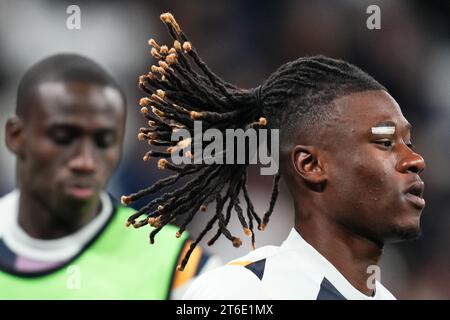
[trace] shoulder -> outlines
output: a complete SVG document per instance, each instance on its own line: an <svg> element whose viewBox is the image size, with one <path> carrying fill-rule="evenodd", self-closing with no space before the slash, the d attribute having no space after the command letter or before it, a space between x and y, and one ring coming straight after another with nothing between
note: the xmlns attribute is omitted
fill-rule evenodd
<svg viewBox="0 0 450 320"><path fill-rule="evenodd" d="M18 210L19 194L20 194L18 190L13 190L13 191L1 197L0 198L0 234L2 233L3 227L8 225L11 218L5 218L8 217L14 217Z"/></svg>
<svg viewBox="0 0 450 320"><path fill-rule="evenodd" d="M0 197L0 209L13 209L10 207L14 207L17 206L20 194L18 190L14 190ZM0 215L3 214L3 211L0 211Z"/></svg>
<svg viewBox="0 0 450 320"><path fill-rule="evenodd" d="M377 280L376 287L376 297L381 300L397 300L397 298L385 287L379 282Z"/></svg>
<svg viewBox="0 0 450 320"><path fill-rule="evenodd" d="M242 266L234 265L227 265L208 272L196 279L190 287L182 299L195 300L222 300L245 299L269 299L270 297L265 291L259 278L254 273Z"/></svg>
<svg viewBox="0 0 450 320"><path fill-rule="evenodd" d="M260 248L259 248L250 252L246 255L239 258L235 259L228 263L230 265L247 265L263 259L266 259L270 257L275 256L279 254L283 251L281 247L275 246L265 246Z"/></svg>
<svg viewBox="0 0 450 320"><path fill-rule="evenodd" d="M225 266L207 272L196 279L183 297L185 299L226 299L269 299L270 295L266 292L266 288L261 281L265 270L265 263L267 258L272 256L279 252L279 247L271 246L266 246L253 251L246 255L238 259L233 260Z"/></svg>

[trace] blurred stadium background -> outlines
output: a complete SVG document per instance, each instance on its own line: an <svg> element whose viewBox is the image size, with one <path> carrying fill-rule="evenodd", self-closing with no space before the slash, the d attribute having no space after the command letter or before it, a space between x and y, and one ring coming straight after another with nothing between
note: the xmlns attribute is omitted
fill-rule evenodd
<svg viewBox="0 0 450 320"><path fill-rule="evenodd" d="M413 125L413 142L426 159L427 167L423 175L426 185L425 197L428 202L422 219L423 235L418 241L387 246L382 263L382 281L400 299L450 299L450 44L450 2L353 0L321 1L280 0L276 1L218 1L197 0L185 1L62 1L58 0L26 1L0 0L0 196L14 188L14 158L7 150L4 143L4 122L13 114L18 82L23 72L35 62L51 54L61 52L76 52L91 57L109 69L126 91L128 102L128 111L126 143L121 165L111 181L109 191L116 196L133 192L153 182L164 174L153 164L141 162L147 146L136 139L137 130L144 122L139 113L138 101L141 95L137 87L137 76L147 72L153 61L147 41L151 36L163 43L169 40L165 27L159 20L159 14L166 11L172 12L200 54L213 70L227 80L243 87L256 87L280 65L299 56L319 53L348 60L366 70L387 87L401 106L405 115ZM289 232L293 216L287 193L284 193L276 207L272 220L265 232L257 232L257 245L279 244ZM250 180L250 189L259 212L267 208L271 185L271 177L258 177L255 169ZM230 243L222 237L210 250L227 260L250 251L250 242L246 240L240 249L234 249ZM66 25L66 7L75 3L81 7L81 30L67 30ZM374 3L381 8L381 30L368 30L366 8ZM194 221L190 229L194 236L203 228L207 215L201 214ZM242 234L236 223L233 228L235 234Z"/></svg>

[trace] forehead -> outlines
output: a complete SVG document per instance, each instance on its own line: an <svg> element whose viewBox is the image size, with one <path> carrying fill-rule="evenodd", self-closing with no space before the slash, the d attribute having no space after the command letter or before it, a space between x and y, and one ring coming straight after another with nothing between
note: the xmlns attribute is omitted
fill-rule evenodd
<svg viewBox="0 0 450 320"><path fill-rule="evenodd" d="M68 123L76 125L90 124L107 125L118 125L122 120L124 116L124 108L122 96L118 90L108 86L78 82L46 82L38 85L35 91L35 95L31 106L34 110L30 113L34 119L43 123Z"/></svg>
<svg viewBox="0 0 450 320"><path fill-rule="evenodd" d="M371 127L382 126L394 126L398 129L409 129L410 125L402 113L401 108L391 95L385 91L379 90L374 90L350 94L335 100L336 109L338 116L336 124L344 128L350 128L354 131L371 131Z"/></svg>

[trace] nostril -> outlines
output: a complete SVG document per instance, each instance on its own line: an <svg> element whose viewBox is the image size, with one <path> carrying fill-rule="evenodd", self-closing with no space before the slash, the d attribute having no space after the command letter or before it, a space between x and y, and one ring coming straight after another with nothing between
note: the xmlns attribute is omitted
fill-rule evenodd
<svg viewBox="0 0 450 320"><path fill-rule="evenodd" d="M408 172L414 173L417 174L421 171L418 167L414 166L413 166L409 168L408 167Z"/></svg>

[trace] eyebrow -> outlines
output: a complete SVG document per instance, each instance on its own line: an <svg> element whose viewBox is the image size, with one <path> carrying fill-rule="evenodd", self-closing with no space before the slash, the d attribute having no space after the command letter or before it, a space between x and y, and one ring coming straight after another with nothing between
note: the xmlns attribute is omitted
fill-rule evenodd
<svg viewBox="0 0 450 320"><path fill-rule="evenodd" d="M74 124L68 123L64 123L54 122L56 123L52 123L48 126L48 130L51 131L61 129L65 129L78 132L82 132L83 128L81 126ZM95 129L95 133L115 133L117 128L113 127L103 127Z"/></svg>
<svg viewBox="0 0 450 320"><path fill-rule="evenodd" d="M371 129L372 134L379 135L377 134L384 135L391 135L395 133L395 128L396 130L395 123L394 123L390 121L384 121L386 122L381 122L377 124L373 127Z"/></svg>
<svg viewBox="0 0 450 320"><path fill-rule="evenodd" d="M383 121L378 123L374 126L371 129L372 134L385 134L389 135L390 134L394 134L396 129L396 124L392 121ZM412 127L410 123L406 122L405 126L407 129L411 129Z"/></svg>
<svg viewBox="0 0 450 320"><path fill-rule="evenodd" d="M373 127L394 127L396 126L394 122L392 121L383 121L378 123Z"/></svg>

